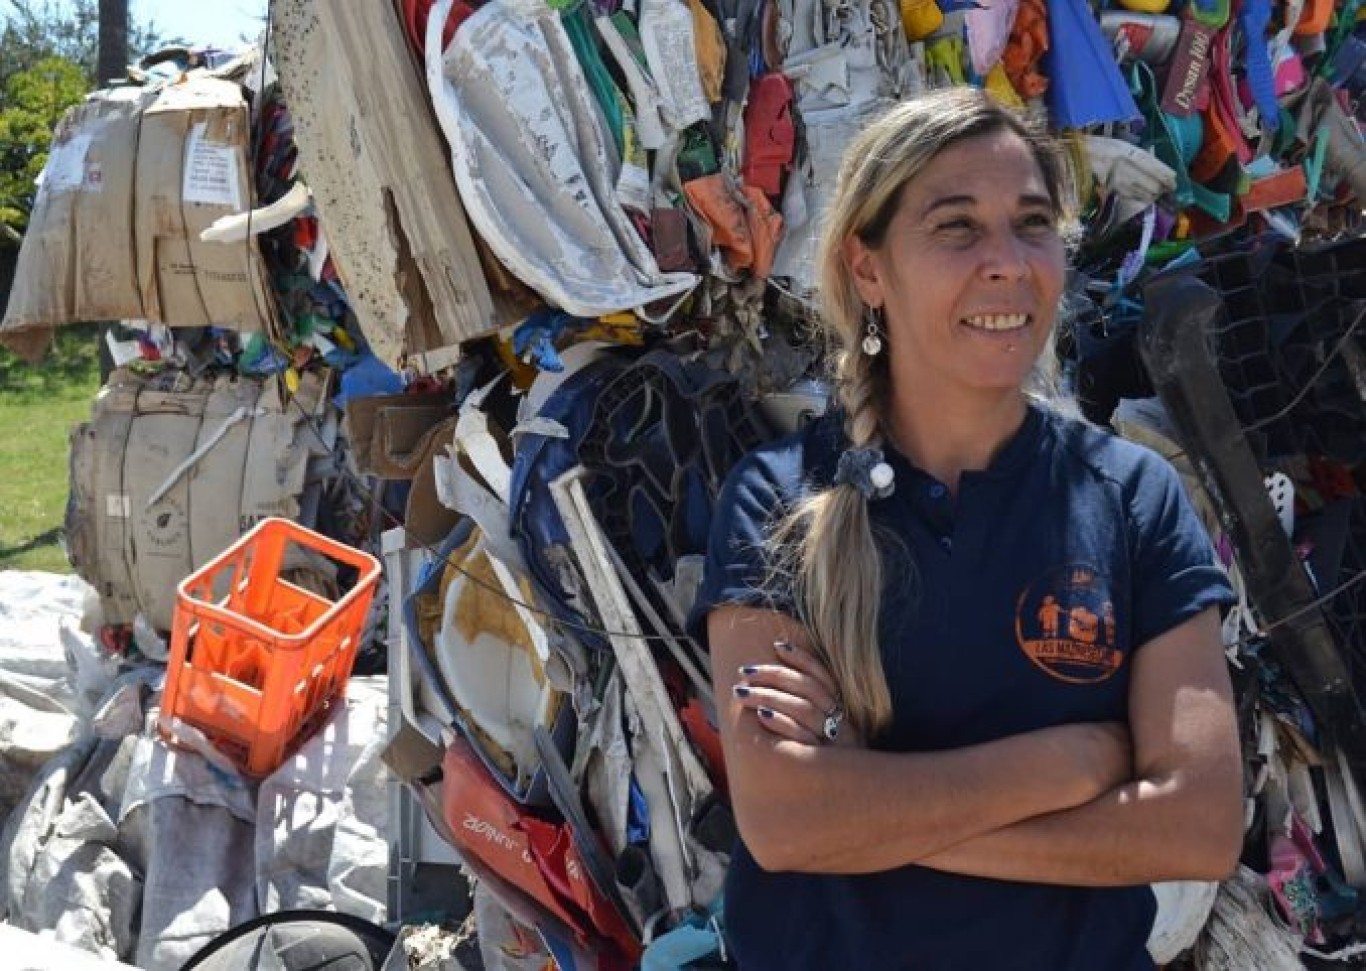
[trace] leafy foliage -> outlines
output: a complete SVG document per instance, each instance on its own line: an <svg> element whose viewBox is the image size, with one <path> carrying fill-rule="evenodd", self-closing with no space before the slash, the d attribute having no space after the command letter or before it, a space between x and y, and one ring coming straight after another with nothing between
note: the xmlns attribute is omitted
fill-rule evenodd
<svg viewBox="0 0 1366 971"><path fill-rule="evenodd" d="M4 82L4 108L0 110L0 222L18 232L25 230L36 192L35 181L45 164L54 134L53 129L67 109L80 101L88 89L87 81L78 65L59 56L49 56L38 61L31 67L10 75Z"/></svg>
<svg viewBox="0 0 1366 971"><path fill-rule="evenodd" d="M0 247L14 245L15 235L24 231L36 192L34 181L46 161L55 128L65 111L95 87L99 37L98 0L0 0L0 124ZM129 53L134 59L163 45L162 39L154 24L130 22L128 35Z"/></svg>

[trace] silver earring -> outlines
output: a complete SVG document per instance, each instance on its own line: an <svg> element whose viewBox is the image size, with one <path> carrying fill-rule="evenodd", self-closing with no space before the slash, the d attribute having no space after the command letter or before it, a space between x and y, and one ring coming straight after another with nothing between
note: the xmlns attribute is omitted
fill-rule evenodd
<svg viewBox="0 0 1366 971"><path fill-rule="evenodd" d="M882 334L884 315L882 309L869 306L865 311L866 330L861 346L864 353L871 357L879 355L883 348Z"/></svg>

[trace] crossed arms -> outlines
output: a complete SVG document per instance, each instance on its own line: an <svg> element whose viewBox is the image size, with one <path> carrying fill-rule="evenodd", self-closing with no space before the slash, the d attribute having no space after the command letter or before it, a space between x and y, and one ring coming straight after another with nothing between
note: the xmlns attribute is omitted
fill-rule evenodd
<svg viewBox="0 0 1366 971"><path fill-rule="evenodd" d="M1235 867L1242 840L1241 763L1232 695L1220 641L1217 610L1212 607L1151 641L1133 655L1128 725L1085 723L1046 728L952 751L892 754L863 748L856 740L821 745L816 733L831 699L829 677L803 646L804 632L789 616L761 609L726 605L708 617L718 711L735 813L746 846L764 869L825 873L873 872L910 864L975 876L1070 885L1115 886L1179 879L1222 879ZM784 639L797 649L776 653L773 644ZM750 690L743 700L732 690L741 680ZM741 677L741 666L754 666L756 673Z"/></svg>

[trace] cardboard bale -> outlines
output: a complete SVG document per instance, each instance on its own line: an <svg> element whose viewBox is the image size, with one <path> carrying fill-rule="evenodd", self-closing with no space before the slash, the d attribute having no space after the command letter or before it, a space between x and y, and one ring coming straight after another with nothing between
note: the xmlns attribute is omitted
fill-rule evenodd
<svg viewBox="0 0 1366 971"><path fill-rule="evenodd" d="M264 330L269 314L265 272L252 242L230 244L201 242L198 235L218 218L247 211L253 203L249 154L250 122L240 86L218 78L194 75L160 90L154 103L143 112L136 171L135 228L138 285L146 318L175 326L226 326L244 330Z"/></svg>
<svg viewBox="0 0 1366 971"><path fill-rule="evenodd" d="M70 489L65 526L70 557L77 572L98 591L106 624L127 624L141 612L158 630L170 629L177 584L232 543L243 532L267 515L299 520L310 458L320 446L303 415L315 415L325 400L320 381L308 374L295 404L281 405L276 383L226 376L211 382L181 378L173 387L161 387L120 369L96 398L90 422L80 425L72 434Z"/></svg>
<svg viewBox="0 0 1366 971"><path fill-rule="evenodd" d="M68 112L58 126L21 250L0 334L0 343L29 360L39 358L50 344L52 327L69 323L143 317L143 303L137 287L133 238L134 177L138 152L141 113L152 97L140 89L116 89L97 93Z"/></svg>

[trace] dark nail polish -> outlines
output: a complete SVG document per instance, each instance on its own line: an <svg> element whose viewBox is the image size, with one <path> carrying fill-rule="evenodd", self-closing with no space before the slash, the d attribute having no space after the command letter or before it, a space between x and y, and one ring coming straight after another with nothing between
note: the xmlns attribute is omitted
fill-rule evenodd
<svg viewBox="0 0 1366 971"><path fill-rule="evenodd" d="M744 698L750 696L751 690L748 686L742 685L736 685L733 689L735 695L740 698Z"/></svg>
<svg viewBox="0 0 1366 971"><path fill-rule="evenodd" d="M779 640L774 642L774 648L781 652L789 652L793 649L791 644L785 640Z"/></svg>
<svg viewBox="0 0 1366 971"><path fill-rule="evenodd" d="M761 706L757 710L758 715L762 718L769 720L775 717L775 711L770 708Z"/></svg>
<svg viewBox="0 0 1366 971"><path fill-rule="evenodd" d="M754 665L744 665L739 668L739 673L744 676L752 676L758 673L758 668Z"/></svg>

